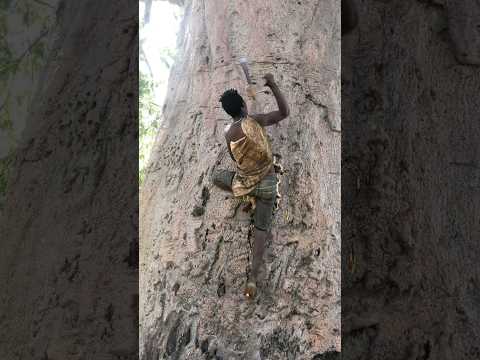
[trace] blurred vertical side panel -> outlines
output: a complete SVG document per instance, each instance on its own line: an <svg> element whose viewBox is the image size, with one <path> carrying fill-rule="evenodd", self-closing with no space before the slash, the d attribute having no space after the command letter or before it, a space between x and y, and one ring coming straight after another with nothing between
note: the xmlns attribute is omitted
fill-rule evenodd
<svg viewBox="0 0 480 360"><path fill-rule="evenodd" d="M138 352L138 3L133 1L5 1L1 4L2 38L1 94L0 104L15 104L10 107L11 143L7 148L5 131L1 134L7 160L2 162L2 185L0 235L0 358L8 359L134 359Z"/></svg>
<svg viewBox="0 0 480 360"><path fill-rule="evenodd" d="M357 3L358 26L342 39L342 359L476 359L480 357L478 338L480 334L480 275L478 263L480 256L480 152L479 148L480 130L480 3L476 1L381 1L368 0Z"/></svg>

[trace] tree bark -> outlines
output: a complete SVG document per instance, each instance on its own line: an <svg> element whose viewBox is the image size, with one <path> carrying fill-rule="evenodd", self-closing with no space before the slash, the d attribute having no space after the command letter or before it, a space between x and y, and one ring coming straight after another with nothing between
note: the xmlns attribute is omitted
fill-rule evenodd
<svg viewBox="0 0 480 360"><path fill-rule="evenodd" d="M140 350L142 359L203 359L216 353L218 359L311 359L317 354L340 349L340 10L337 1L223 1L190 0L185 2L185 16L179 38L180 53L169 80L169 90L164 111L166 121L152 153L148 173L141 192L140 225ZM222 129L231 121L220 107L219 96L228 88L237 88L245 99L245 79L238 62L245 55L250 61L250 72L259 85L264 74L270 71L274 74L290 105L291 116L279 124L268 129L274 152L279 154L286 170L279 188L283 198L275 218L271 238L268 245L258 298L253 302L247 301L242 294L250 264L250 218L237 205L231 195L212 186L211 175L215 168L234 168L226 148ZM276 106L272 95L260 94L260 111L273 111Z"/></svg>
<svg viewBox="0 0 480 360"><path fill-rule="evenodd" d="M342 271L342 359L471 359L479 357L478 338L479 332L478 291L480 276L478 269L480 228L478 223L479 213L479 139L480 75L478 60L480 35L472 24L473 15L480 13L479 1L381 1L367 0L359 8L359 29L342 40L342 104L344 136L342 146L342 251L344 260Z"/></svg>
<svg viewBox="0 0 480 360"><path fill-rule="evenodd" d="M138 161L135 147L138 143L137 113L138 27L137 18L131 14L131 5L128 1L102 2L89 0L80 2L62 1L58 11L57 26L52 30L53 46L33 101L24 137L18 149L10 178L5 209L0 227L0 281L2 285L0 313L0 352L2 359L99 359L132 358L136 355L138 346L135 329L138 302L137 285L137 214L130 211L138 198L136 192Z"/></svg>

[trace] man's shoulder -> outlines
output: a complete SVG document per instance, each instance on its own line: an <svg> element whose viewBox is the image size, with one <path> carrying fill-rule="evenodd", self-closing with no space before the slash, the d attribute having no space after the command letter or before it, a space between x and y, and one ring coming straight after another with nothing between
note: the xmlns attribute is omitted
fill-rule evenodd
<svg viewBox="0 0 480 360"><path fill-rule="evenodd" d="M229 124L225 129L225 133L224 131L225 136L228 141L235 141L245 136L245 134L243 130L240 122L236 123Z"/></svg>
<svg viewBox="0 0 480 360"><path fill-rule="evenodd" d="M229 124L225 126L224 130L224 134L226 137L229 132L231 128L231 125L233 124Z"/></svg>
<svg viewBox="0 0 480 360"><path fill-rule="evenodd" d="M234 124L231 123L226 126L224 130L224 135L228 142L229 141L230 141L234 135Z"/></svg>
<svg viewBox="0 0 480 360"><path fill-rule="evenodd" d="M250 115L246 118L250 120L250 124L254 125L255 126L264 127L263 124L263 119L265 115L256 113L257 114L248 114Z"/></svg>

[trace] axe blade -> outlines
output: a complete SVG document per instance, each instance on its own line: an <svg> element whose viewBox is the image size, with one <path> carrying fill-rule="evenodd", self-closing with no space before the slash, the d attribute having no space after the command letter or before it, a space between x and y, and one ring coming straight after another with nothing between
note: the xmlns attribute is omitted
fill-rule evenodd
<svg viewBox="0 0 480 360"><path fill-rule="evenodd" d="M252 83L252 81L249 72L248 66L248 62L247 58L243 57L241 58L240 59L240 64L246 77L247 81L247 82L250 86Z"/></svg>

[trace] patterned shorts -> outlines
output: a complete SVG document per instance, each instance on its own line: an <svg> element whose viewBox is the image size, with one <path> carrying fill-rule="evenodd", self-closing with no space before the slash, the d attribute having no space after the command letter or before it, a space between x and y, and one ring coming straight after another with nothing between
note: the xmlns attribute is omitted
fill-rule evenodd
<svg viewBox="0 0 480 360"><path fill-rule="evenodd" d="M262 179L248 195L255 197L256 201L255 202L256 204L254 216L254 226L261 230L268 231L271 229L273 214L275 208L276 192L277 179L275 174L271 174ZM231 190L232 181L236 172L227 170L217 170L213 177L214 184L223 189L232 191Z"/></svg>

